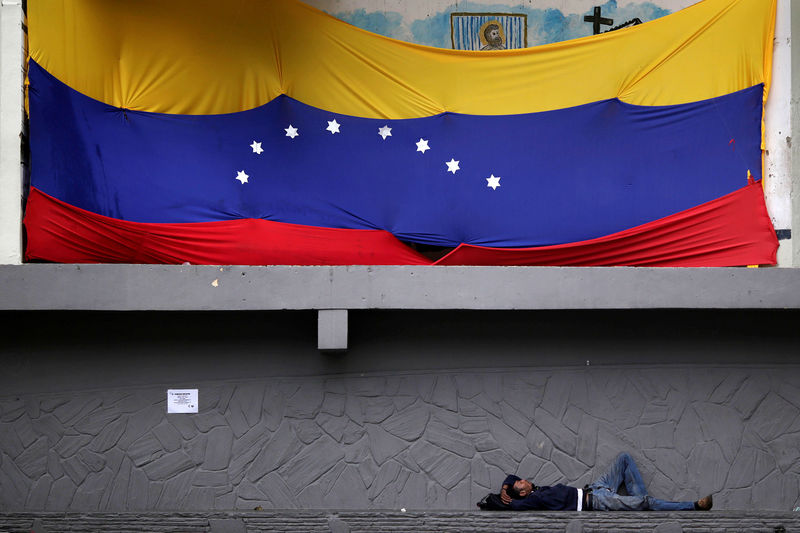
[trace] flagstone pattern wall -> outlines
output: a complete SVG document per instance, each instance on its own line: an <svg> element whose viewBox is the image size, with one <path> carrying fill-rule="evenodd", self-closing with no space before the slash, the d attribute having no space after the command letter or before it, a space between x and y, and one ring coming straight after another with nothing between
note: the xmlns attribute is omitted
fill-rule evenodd
<svg viewBox="0 0 800 533"><path fill-rule="evenodd" d="M0 510L85 511L326 508L337 509L471 509L484 494L498 488L506 472L515 472L543 484L565 482L580 486L591 481L620 450L632 451L654 496L691 500L713 491L717 509L790 509L800 504L800 368L791 365L783 368L726 367L625 367L545 368L514 371L453 371L247 380L201 385L199 414L166 414L164 388L131 388L80 393L35 395L0 399Z"/></svg>

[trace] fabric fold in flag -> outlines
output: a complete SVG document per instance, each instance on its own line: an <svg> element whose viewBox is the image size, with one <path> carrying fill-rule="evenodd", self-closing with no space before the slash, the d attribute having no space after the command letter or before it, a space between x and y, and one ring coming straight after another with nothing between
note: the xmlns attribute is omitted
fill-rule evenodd
<svg viewBox="0 0 800 533"><path fill-rule="evenodd" d="M491 248L462 245L438 261L437 265L508 265L567 266L645 266L702 267L756 264L775 264L778 242L763 201L763 192L759 183L754 183L716 200L674 215L605 237L581 242L525 249Z"/></svg>
<svg viewBox="0 0 800 533"><path fill-rule="evenodd" d="M639 266L720 266L775 263L778 242L765 209L760 184L756 183L687 211L616 234L589 241L555 246L524 249L492 248L462 245L435 263L412 250L384 231L319 228L248 219L220 222L177 224L136 223L110 219L67 205L35 189L31 191L25 223L31 243L27 250L28 260L44 259L67 263L125 263L260 264L333 265L337 264L478 265L598 266L613 265ZM731 227L737 232L731 237Z"/></svg>
<svg viewBox="0 0 800 533"><path fill-rule="evenodd" d="M394 41L359 30L297 2L235 3L242 9L221 11L184 2L56 0L47 11L31 5L28 73L32 188L26 212L27 256L30 260L250 264L425 264L431 261L412 248L456 248L437 264L605 264L702 265L774 263L772 231L762 195L750 192L740 222L702 220L706 240L688 240L672 219L719 202L762 178L763 103L768 89L775 0L707 0L668 17L611 34L531 49L485 53L441 50ZM242 54L218 65L219 56L185 47L203 34L202 51L209 43ZM601 76L586 74L610 52L620 59ZM164 35L143 24L149 20L172 25L176 31ZM154 51L174 53L169 68ZM96 24L124 20L113 32ZM240 28L235 46L227 29ZM714 247L724 239L731 254ZM731 209L703 212L728 216ZM79 35L92 35L92 48ZM184 239L197 253L177 243Z"/></svg>
<svg viewBox="0 0 800 533"><path fill-rule="evenodd" d="M363 265L423 265L431 262L386 232L378 230L348 230L312 227L250 219L200 223L170 224L137 223L107 218L63 203L32 188L24 221L29 241L26 255L28 260L45 260L66 263L129 263L266 265L271 264L316 265L354 264Z"/></svg>
<svg viewBox="0 0 800 533"><path fill-rule="evenodd" d="M625 30L531 48L485 53L432 48L386 38L346 24L297 0L228 0L223 4L206 0L49 0L28 5L30 56L43 68L79 92L110 105L133 110L179 114L222 114L252 109L284 94L304 103L336 113L372 118L415 118L447 112L481 115L519 114L559 109L616 97L633 105L671 105L709 99L769 81L776 0L703 0L680 11Z"/></svg>

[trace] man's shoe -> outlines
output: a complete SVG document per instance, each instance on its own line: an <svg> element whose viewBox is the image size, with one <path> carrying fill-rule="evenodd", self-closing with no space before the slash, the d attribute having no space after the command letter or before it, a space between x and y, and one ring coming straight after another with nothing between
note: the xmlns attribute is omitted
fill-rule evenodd
<svg viewBox="0 0 800 533"><path fill-rule="evenodd" d="M706 511L711 509L713 505L713 499L712 495L708 495L694 503L695 510L701 510Z"/></svg>

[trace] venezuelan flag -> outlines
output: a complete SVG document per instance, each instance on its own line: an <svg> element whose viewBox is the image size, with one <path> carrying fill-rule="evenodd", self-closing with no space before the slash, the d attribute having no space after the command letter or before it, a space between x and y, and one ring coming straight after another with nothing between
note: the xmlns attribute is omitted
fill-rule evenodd
<svg viewBox="0 0 800 533"><path fill-rule="evenodd" d="M227 264L431 264L420 248L452 249L437 264L507 264L713 266L774 263L778 243L765 207L762 189L763 110L769 84L776 0L707 0L662 19L604 35L522 50L470 52L435 49L392 40L357 29L299 2L234 2L58 0L29 3L28 95L31 137L31 186L25 216L28 259L67 262L121 262Z"/></svg>

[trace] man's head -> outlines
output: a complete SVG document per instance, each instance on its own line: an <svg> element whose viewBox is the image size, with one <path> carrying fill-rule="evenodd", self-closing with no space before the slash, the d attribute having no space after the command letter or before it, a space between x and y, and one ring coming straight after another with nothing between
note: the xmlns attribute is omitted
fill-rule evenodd
<svg viewBox="0 0 800 533"><path fill-rule="evenodd" d="M529 481L523 479L515 482L507 491L510 496L515 499L519 499L527 497L534 489L533 484Z"/></svg>
<svg viewBox="0 0 800 533"><path fill-rule="evenodd" d="M493 45L498 45L502 44L502 38L499 25L494 23L488 24L484 30L484 36L488 44Z"/></svg>

